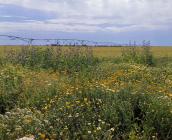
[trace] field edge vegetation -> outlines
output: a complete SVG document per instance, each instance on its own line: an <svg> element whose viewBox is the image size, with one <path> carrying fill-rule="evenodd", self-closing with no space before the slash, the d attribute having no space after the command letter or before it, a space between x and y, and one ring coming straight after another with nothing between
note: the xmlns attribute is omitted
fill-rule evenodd
<svg viewBox="0 0 172 140"><path fill-rule="evenodd" d="M48 47L44 48L36 47L23 47L20 49L6 49L0 59L0 138L3 140L7 139L12 140L24 137L32 137L37 140L76 139L127 139L134 140L141 139L145 140L149 139L170 140L172 136L172 73L170 61L166 61L161 58L154 57L150 46L146 45L140 48L133 46L121 50L121 56L116 56L109 58L103 58L95 57L93 48L87 47L67 47L63 49L60 47Z"/></svg>

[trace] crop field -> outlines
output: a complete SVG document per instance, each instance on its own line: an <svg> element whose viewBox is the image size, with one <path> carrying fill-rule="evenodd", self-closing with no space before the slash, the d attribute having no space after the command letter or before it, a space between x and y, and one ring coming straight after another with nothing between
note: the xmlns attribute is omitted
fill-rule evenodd
<svg viewBox="0 0 172 140"><path fill-rule="evenodd" d="M25 137L31 140L127 140L172 140L172 48L168 47L152 47L148 46L136 47L78 47L67 47L63 48L58 46L50 47L31 47L25 46L21 47L1 46L0 49L0 140L16 140Z"/></svg>
<svg viewBox="0 0 172 140"><path fill-rule="evenodd" d="M113 57L111 58L116 57L117 57L121 56L122 52L123 51L121 51L123 47L92 47L92 50L95 57L103 58L102 57L108 58ZM151 50L155 58L156 57L172 57L172 47L169 47L164 46L160 47L152 47ZM0 46L0 54L3 55L4 51L4 50L15 49L19 49L22 47L14 46Z"/></svg>
<svg viewBox="0 0 172 140"><path fill-rule="evenodd" d="M95 56L102 57L112 57L119 56L123 53L121 52L122 48L120 47L97 47L93 48L93 54L94 52ZM166 57L170 56L168 57L172 56L172 47L152 47L152 52L155 57Z"/></svg>

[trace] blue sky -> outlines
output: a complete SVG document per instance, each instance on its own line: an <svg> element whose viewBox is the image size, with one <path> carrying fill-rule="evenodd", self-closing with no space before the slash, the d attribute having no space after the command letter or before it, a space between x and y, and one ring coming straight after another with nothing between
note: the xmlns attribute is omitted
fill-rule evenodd
<svg viewBox="0 0 172 140"><path fill-rule="evenodd" d="M127 43L131 40L136 41L139 43L143 40L150 40L153 45L172 45L172 0L0 0L0 34L16 35L24 37L47 38L72 38L85 39L99 41L111 41L123 44ZM8 42L0 38L0 44Z"/></svg>

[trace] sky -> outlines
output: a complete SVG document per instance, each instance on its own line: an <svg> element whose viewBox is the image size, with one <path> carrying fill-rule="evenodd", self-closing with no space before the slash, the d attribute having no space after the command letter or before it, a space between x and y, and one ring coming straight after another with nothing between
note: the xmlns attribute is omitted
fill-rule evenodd
<svg viewBox="0 0 172 140"><path fill-rule="evenodd" d="M167 45L172 46L172 0L0 0L0 34L13 35L24 37L41 38L73 38L90 40L99 41L106 41L115 42L119 44L124 44L130 41L135 41L139 43L143 40L150 40L152 45ZM8 42L7 40L0 38L0 44Z"/></svg>

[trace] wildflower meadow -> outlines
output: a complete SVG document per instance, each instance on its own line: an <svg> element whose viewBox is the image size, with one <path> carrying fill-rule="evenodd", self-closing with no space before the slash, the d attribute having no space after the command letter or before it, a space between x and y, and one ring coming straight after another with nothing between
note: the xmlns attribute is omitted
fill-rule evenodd
<svg viewBox="0 0 172 140"><path fill-rule="evenodd" d="M26 138L32 140L128 140L172 140L172 62L170 57L155 56L150 46L145 45L141 47L124 47L118 48L121 54L108 57L100 57L95 54L95 48L85 46L79 47L63 47L59 46L47 47L40 47L36 46L30 47L26 46L18 47L7 47L1 48L0 63L0 140L20 140ZM103 47L96 51L107 48Z"/></svg>

